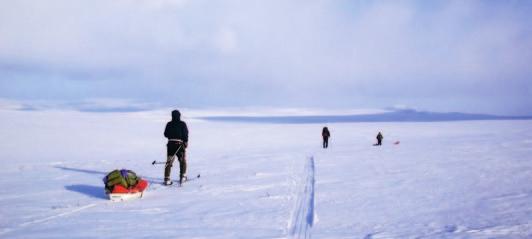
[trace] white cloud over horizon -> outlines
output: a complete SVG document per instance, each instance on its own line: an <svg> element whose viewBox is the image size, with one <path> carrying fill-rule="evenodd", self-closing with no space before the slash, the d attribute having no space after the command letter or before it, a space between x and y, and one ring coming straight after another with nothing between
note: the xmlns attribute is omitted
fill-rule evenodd
<svg viewBox="0 0 532 239"><path fill-rule="evenodd" d="M39 2L23 1L1 2L0 17L0 98L75 101L94 98L122 98L153 103L180 106L270 106L293 107L352 107L372 108L403 104L425 109L506 114L532 114L532 104L528 99L532 94L532 70L528 65L532 60L532 22L529 14L532 4L521 1L430 1L206 1L166 0L72 1L58 0Z"/></svg>

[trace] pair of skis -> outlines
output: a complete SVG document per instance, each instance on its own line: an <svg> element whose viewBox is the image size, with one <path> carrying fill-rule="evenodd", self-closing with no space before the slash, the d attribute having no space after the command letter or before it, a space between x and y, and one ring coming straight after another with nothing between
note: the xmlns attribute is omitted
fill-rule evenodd
<svg viewBox="0 0 532 239"><path fill-rule="evenodd" d="M199 174L195 177L191 178L187 178L183 181L178 181L178 185L181 186L186 182L195 180L200 178L202 176ZM154 160L152 163L152 165L161 164L165 164L165 166L167 162L163 162ZM163 181L163 185L168 186L174 185L173 184L173 183L169 185L164 184L164 183Z"/></svg>
<svg viewBox="0 0 532 239"><path fill-rule="evenodd" d="M201 176L199 173L196 177L190 178L187 177L182 180L176 181L178 186L179 187L180 187L186 182L194 181L195 180L200 178ZM165 186L172 186L174 181L170 181L173 183L169 184L165 184L164 181L162 184Z"/></svg>

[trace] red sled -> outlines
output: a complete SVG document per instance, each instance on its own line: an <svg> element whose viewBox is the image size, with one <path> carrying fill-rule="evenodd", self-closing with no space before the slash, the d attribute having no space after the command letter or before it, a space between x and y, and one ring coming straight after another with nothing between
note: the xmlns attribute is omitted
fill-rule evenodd
<svg viewBox="0 0 532 239"><path fill-rule="evenodd" d="M142 198L144 190L149 186L149 184L146 180L142 179L140 179L136 185L132 187L128 188L126 188L120 184L118 184L114 186L112 191L108 194L110 200L116 202L121 201L125 201L133 199Z"/></svg>

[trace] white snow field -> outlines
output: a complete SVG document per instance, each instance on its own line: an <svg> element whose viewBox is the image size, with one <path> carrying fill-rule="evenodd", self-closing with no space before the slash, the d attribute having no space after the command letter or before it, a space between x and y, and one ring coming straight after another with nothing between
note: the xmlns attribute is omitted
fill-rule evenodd
<svg viewBox="0 0 532 239"><path fill-rule="evenodd" d="M200 178L181 186L162 187L163 165L151 165L153 160L164 161L166 140L162 134L165 124L170 118L170 111L158 111L127 113L88 113L73 111L19 111L4 108L0 114L0 238L532 238L532 121L474 121L415 123L351 123L327 124L332 134L329 149L321 149L321 130L324 124L265 124L213 122L185 118L190 130L190 141L188 150L189 178L201 174ZM152 183L142 199L124 202L110 202L104 193L102 178L108 171L123 168L132 169ZM384 143L381 147L372 146L378 131L383 131ZM194 113L182 111L184 118ZM177 166L172 174L176 180Z"/></svg>

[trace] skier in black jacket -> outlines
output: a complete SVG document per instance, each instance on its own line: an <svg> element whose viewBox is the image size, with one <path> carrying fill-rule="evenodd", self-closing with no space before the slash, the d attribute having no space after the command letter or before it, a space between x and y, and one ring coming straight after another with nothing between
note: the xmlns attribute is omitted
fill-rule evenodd
<svg viewBox="0 0 532 239"><path fill-rule="evenodd" d="M374 145L376 146L381 146L382 144L383 136L381 132L378 132L378 135L376 136L377 142L378 143Z"/></svg>
<svg viewBox="0 0 532 239"><path fill-rule="evenodd" d="M170 185L173 183L170 179L171 169L175 160L176 155L180 165L180 185L186 178L186 172L187 168L186 161L186 149L188 145L188 129L186 123L180 119L181 115L178 110L174 110L171 114L173 119L167 123L164 133L164 137L168 138L167 149L167 159L165 167L164 176L164 181L165 185Z"/></svg>
<svg viewBox="0 0 532 239"><path fill-rule="evenodd" d="M324 127L322 130L323 144L323 148L328 148L328 141L330 136L331 136L329 131L327 127Z"/></svg>

